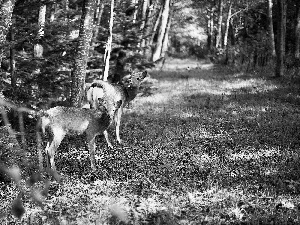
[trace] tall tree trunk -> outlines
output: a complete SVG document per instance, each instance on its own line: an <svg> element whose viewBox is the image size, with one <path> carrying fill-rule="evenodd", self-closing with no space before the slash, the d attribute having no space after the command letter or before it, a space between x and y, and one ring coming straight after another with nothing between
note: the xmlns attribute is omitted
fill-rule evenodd
<svg viewBox="0 0 300 225"><path fill-rule="evenodd" d="M222 35L222 28L223 12L223 0L219 0L219 4L218 21L218 26L217 31L216 42L216 46L217 48L221 48L222 46L220 45L222 45L221 41Z"/></svg>
<svg viewBox="0 0 300 225"><path fill-rule="evenodd" d="M143 0L142 15L142 20L140 28L141 32L140 43L140 45L143 49L145 46L145 42L146 42L145 38L146 34L146 30L145 28L147 16L147 9L149 4L149 0Z"/></svg>
<svg viewBox="0 0 300 225"><path fill-rule="evenodd" d="M229 29L231 17L232 11L232 6L233 2L230 0L229 3L228 13L226 21L226 25L224 39L224 45L225 49L227 49L228 39Z"/></svg>
<svg viewBox="0 0 300 225"><path fill-rule="evenodd" d="M296 4L297 8L297 18L295 30L295 57L296 59L300 59L300 3L298 0Z"/></svg>
<svg viewBox="0 0 300 225"><path fill-rule="evenodd" d="M12 14L15 4L15 0L3 0L1 1L0 16L0 57L0 66L2 61L3 55L3 47L1 46L4 46L6 42L6 37L12 22L11 17L12 19Z"/></svg>
<svg viewBox="0 0 300 225"><path fill-rule="evenodd" d="M279 77L283 76L284 72L284 66L285 50L285 46L286 22L286 11L287 5L286 0L277 0L278 8L278 21L277 34L276 61L275 77Z"/></svg>
<svg viewBox="0 0 300 225"><path fill-rule="evenodd" d="M104 4L103 0L102 1L101 3L101 0L98 0L96 14L95 16L96 18L94 30L94 35L93 39L96 40L99 34L99 29L101 22L103 12L104 8Z"/></svg>
<svg viewBox="0 0 300 225"><path fill-rule="evenodd" d="M89 54L89 49L92 36L92 30L94 10L96 4L96 0L83 0L82 13L78 39L77 54L74 61L74 69L71 74L72 78L71 97L71 102L73 106L79 107L81 106L81 102L84 95L84 87L85 83L86 71L87 62Z"/></svg>
<svg viewBox="0 0 300 225"><path fill-rule="evenodd" d="M57 11L57 3L53 3L51 8L50 17L50 22L53 22L55 20L55 16Z"/></svg>
<svg viewBox="0 0 300 225"><path fill-rule="evenodd" d="M138 0L131 0L131 4L134 8L133 17L133 23L136 23L137 13L137 6Z"/></svg>
<svg viewBox="0 0 300 225"><path fill-rule="evenodd" d="M172 17L173 11L171 5L170 8L171 6L168 20L168 22L166 30L163 41L162 49L161 53L161 57L165 57L166 53L168 49L169 39L169 33L171 26L172 21ZM171 1L170 4L172 4Z"/></svg>
<svg viewBox="0 0 300 225"><path fill-rule="evenodd" d="M214 9L212 6L212 8L207 10L209 14L208 16L207 27L207 47L209 51L212 49L213 45L214 23Z"/></svg>
<svg viewBox="0 0 300 225"><path fill-rule="evenodd" d="M43 56L43 47L41 43L41 39L44 35L45 20L46 14L46 6L45 4L41 4L39 11L38 26L39 28L37 36L37 42L34 46L34 57L38 58L42 58Z"/></svg>
<svg viewBox="0 0 300 225"><path fill-rule="evenodd" d="M161 19L161 23L159 28L157 42L153 53L152 60L154 62L160 58L161 58L162 47L163 45L163 41L167 27L168 20L169 16L170 8L170 0L165 0Z"/></svg>
<svg viewBox="0 0 300 225"><path fill-rule="evenodd" d="M15 40L15 36L14 25L12 25L10 31L10 39L11 43L10 48L10 66L11 82L11 86L14 90L16 88L16 84L17 82L15 72L15 46L14 42Z"/></svg>
<svg viewBox="0 0 300 225"><path fill-rule="evenodd" d="M273 19L273 12L272 14L273 7L273 3L272 1L274 0L268 0L268 13L269 29L269 38L271 42L270 45L273 59L274 57L275 59L276 54L275 49L275 40L274 36Z"/></svg>
<svg viewBox="0 0 300 225"><path fill-rule="evenodd" d="M152 48L151 48L153 41L152 36L154 37L155 36L150 34L153 34L153 30L155 26L157 18L155 17L155 13L156 13L154 4L153 4L149 6L146 18L146 22L144 32L145 41L143 45L142 43L142 47L146 47L148 48L144 48L144 54L150 61L151 57L151 52ZM148 4L150 4L149 2Z"/></svg>
<svg viewBox="0 0 300 225"><path fill-rule="evenodd" d="M154 25L152 31L152 35L150 39L149 38L149 42L148 45L151 46L153 45L155 35L157 31L157 29L161 20L163 9L162 7L159 12Z"/></svg>
<svg viewBox="0 0 300 225"><path fill-rule="evenodd" d="M110 23L109 27L110 35L108 39L105 52L104 60L105 69L104 67L103 80L106 81L107 81L109 69L109 63L111 51L112 43L112 33L113 23L114 15L113 17L114 11L114 0L111 0L111 4L110 19Z"/></svg>

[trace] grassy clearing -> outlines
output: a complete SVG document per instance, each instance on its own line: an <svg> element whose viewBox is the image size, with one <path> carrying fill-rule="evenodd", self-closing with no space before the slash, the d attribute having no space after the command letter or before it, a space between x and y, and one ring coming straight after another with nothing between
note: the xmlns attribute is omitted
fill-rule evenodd
<svg viewBox="0 0 300 225"><path fill-rule="evenodd" d="M42 207L36 205L28 198L24 200L26 212L22 219L23 223L40 224L300 224L298 207L300 184L299 180L300 114L300 96L299 85L271 79L253 74L232 73L223 68L212 68L208 65L188 71L184 70L184 61L176 61L173 65L169 64L167 71L153 71L150 76L157 80L155 94L137 98L130 109L126 109L121 130L124 143L122 147L115 143L115 150L109 150L101 138L98 144L99 168L96 174L90 175L89 158L81 139L71 139L63 143L56 157L57 168L63 175L63 184L51 184L49 194ZM9 213L10 202L18 195L13 185L3 186L1 191L2 205L2 222L16 221ZM178 69L177 64L183 67Z"/></svg>

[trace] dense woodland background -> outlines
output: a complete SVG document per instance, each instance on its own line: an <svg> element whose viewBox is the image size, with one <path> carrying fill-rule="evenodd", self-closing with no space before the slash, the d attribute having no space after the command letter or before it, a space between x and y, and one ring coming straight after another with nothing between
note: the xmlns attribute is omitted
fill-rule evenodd
<svg viewBox="0 0 300 225"><path fill-rule="evenodd" d="M240 70L256 70L263 67L269 67L274 70L274 77L284 76L285 69L294 69L298 67L299 56L300 22L299 1L293 1L184 1L154 1L147 0L117 1L37 1L1 1L1 61L2 89L9 92L10 96L27 102L36 102L59 98L71 100L75 104L79 104L80 97L85 82L103 76L113 76L117 74L123 74L130 69L139 69L148 68L163 62L166 57L194 57L200 59L208 59L213 62L231 66Z"/></svg>
<svg viewBox="0 0 300 225"><path fill-rule="evenodd" d="M0 221L4 223L29 224L247 224L299 224L299 171L299 121L300 11L300 0L185 0L0 0L0 78L2 125L0 164L1 174ZM125 109L123 133L125 144L110 150L100 140L98 154L104 154L98 173L92 175L81 139L66 141L58 154L58 167L65 176L62 184L45 179L38 166L38 152L44 148L40 136L36 136L35 129L36 120L18 111L19 107L43 109L59 104L80 107L85 103L85 87L97 78L117 83L132 70L149 70L150 76L141 88L141 92L131 109ZM13 130L6 128L7 122L11 123Z"/></svg>

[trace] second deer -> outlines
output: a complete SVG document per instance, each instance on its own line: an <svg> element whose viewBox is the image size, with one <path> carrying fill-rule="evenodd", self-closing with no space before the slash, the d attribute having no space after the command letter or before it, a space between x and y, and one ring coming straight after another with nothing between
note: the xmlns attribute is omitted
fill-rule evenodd
<svg viewBox="0 0 300 225"><path fill-rule="evenodd" d="M92 84L87 93L87 98L92 108L95 109L99 108L99 99L100 102L104 100L109 107L119 101L123 102L121 105L114 113L113 111L114 117L114 121L116 129L116 134L117 140L121 145L120 131L120 127L121 119L124 107L137 96L139 88L141 83L147 75L147 71L142 72L133 72L129 75L125 76L122 80L122 84L114 84L104 81L100 80ZM108 145L111 149L113 147L109 139L107 130L105 130L104 133L105 138ZM108 111L112 111L109 108ZM109 113L112 114L112 112Z"/></svg>
<svg viewBox="0 0 300 225"><path fill-rule="evenodd" d="M48 126L50 128L52 135L52 140L51 144L47 143L46 151L48 154L48 159L49 159L51 168L55 171L56 169L54 159L55 152L64 138L66 134L79 134L86 133L86 138L88 147L90 154L91 166L94 171L95 167L95 137L105 131L111 123L116 110L117 111L120 107L123 101L119 100L110 105L105 107L102 105L99 106L97 110L93 109L87 109L71 107L67 107L59 106L49 109L45 111L41 112L40 125L43 133Z"/></svg>

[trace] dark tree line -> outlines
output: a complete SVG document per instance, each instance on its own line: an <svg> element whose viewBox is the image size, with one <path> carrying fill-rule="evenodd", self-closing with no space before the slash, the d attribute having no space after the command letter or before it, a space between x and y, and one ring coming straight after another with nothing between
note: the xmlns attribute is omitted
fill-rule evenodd
<svg viewBox="0 0 300 225"><path fill-rule="evenodd" d="M79 107L82 98L85 83L97 78L111 79L117 81L132 70L153 66L153 61L163 57L167 50L168 40L168 34L171 22L170 9L173 1L153 0L118 0L114 1L108 0L84 0L80 1L58 0L34 0L16 1L9 0L1 2L1 50L1 61L2 89L11 94L11 97L25 102L50 101L55 99L66 100Z"/></svg>

